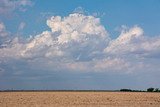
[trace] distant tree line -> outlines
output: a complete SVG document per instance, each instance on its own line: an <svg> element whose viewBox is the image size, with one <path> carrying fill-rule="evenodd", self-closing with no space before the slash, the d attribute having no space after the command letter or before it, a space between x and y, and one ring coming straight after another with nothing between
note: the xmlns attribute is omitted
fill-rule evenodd
<svg viewBox="0 0 160 107"><path fill-rule="evenodd" d="M153 87L149 88L148 87L147 92L160 92L160 89L158 88L151 88Z"/></svg>
<svg viewBox="0 0 160 107"><path fill-rule="evenodd" d="M126 92L160 92L160 89L159 88L155 88L151 87L152 88L148 88L146 91L144 90L138 90L126 89L120 89L120 91Z"/></svg>
<svg viewBox="0 0 160 107"><path fill-rule="evenodd" d="M42 91L46 92L44 91L50 92L54 92L59 91L57 92L62 91L63 93L63 91L68 92L72 91L70 92L120 92L118 91L125 92L160 92L160 89L159 88L155 88L151 87L151 88L146 89L148 90L137 90L127 89L123 88L125 89L115 90L35 90L37 89L33 90L18 90L12 89L4 90L0 90L0 92L33 92L31 91L36 92L44 92Z"/></svg>

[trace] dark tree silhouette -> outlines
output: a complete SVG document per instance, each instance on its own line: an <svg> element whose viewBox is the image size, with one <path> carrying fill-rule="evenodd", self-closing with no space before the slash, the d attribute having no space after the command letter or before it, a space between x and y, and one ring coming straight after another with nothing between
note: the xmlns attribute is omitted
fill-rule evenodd
<svg viewBox="0 0 160 107"><path fill-rule="evenodd" d="M153 92L154 90L154 88L150 87L152 88L148 88L147 91L148 92Z"/></svg>
<svg viewBox="0 0 160 107"><path fill-rule="evenodd" d="M156 92L160 92L159 88L157 88L153 91Z"/></svg>

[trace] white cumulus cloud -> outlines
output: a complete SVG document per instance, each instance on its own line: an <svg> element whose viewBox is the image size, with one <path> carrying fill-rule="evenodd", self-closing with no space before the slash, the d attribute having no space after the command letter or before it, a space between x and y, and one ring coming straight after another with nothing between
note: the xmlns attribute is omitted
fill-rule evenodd
<svg viewBox="0 0 160 107"><path fill-rule="evenodd" d="M157 56L160 52L160 38L159 36L155 37L148 37L143 34L143 29L137 26L133 26L135 27L125 30L127 29L122 30L120 36L117 38L111 41L110 42L108 46L104 49L104 51L107 55L107 53L115 55L129 55L145 57L148 56L157 57Z"/></svg>
<svg viewBox="0 0 160 107"><path fill-rule="evenodd" d="M132 51L132 48L133 50L135 44L133 43L135 43L143 37L143 32L142 28L141 28L137 26L132 27L134 28L128 29L127 28L122 30L120 36L114 40L110 41L109 46L108 45L104 51L107 53L111 53L115 54L118 53L116 54L125 53L128 51Z"/></svg>
<svg viewBox="0 0 160 107"><path fill-rule="evenodd" d="M71 58L73 60L88 60L92 58L93 54L100 53L102 52L104 48L108 43L110 39L107 32L103 26L101 24L99 19L92 16L86 16L82 14L74 13L75 14L71 14L67 17L62 18L59 16L51 17L51 19L47 20L47 24L51 29L51 31L45 31L41 34L37 35L31 39L25 44L22 45L26 48L23 50L19 51L23 57L41 56L46 57L57 57L62 56L67 58Z"/></svg>
<svg viewBox="0 0 160 107"><path fill-rule="evenodd" d="M21 39L17 37L13 39L4 47L0 48L0 59L2 62L8 60L14 59L17 63L19 61L23 61L29 64L29 67L40 70L56 71L60 71L64 70L69 71L89 71L98 72L96 71L109 72L117 71L122 72L130 72L139 71L145 69L152 68L152 63L158 63L153 66L159 66L159 60L153 60L149 62L145 60L152 60L148 57L157 57L160 52L160 37L148 37L144 35L143 29L138 26L134 26L131 28L126 28L122 30L118 38L111 40L107 31L103 25L101 24L100 19L90 15L86 15L79 13L73 13L68 16L64 17L58 16L54 16L47 20L47 24L51 30L49 31L44 31L40 34L34 36L30 38L21 40ZM5 27L1 24L0 31L5 31ZM0 67L4 69L1 65Z"/></svg>

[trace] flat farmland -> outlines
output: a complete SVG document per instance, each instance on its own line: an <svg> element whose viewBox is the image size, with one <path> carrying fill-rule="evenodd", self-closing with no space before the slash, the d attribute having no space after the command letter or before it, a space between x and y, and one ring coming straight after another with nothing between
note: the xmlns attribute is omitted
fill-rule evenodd
<svg viewBox="0 0 160 107"><path fill-rule="evenodd" d="M75 107L76 106L81 107L79 106L86 107L131 107L160 107L160 93L156 93L138 92L0 92L0 107Z"/></svg>

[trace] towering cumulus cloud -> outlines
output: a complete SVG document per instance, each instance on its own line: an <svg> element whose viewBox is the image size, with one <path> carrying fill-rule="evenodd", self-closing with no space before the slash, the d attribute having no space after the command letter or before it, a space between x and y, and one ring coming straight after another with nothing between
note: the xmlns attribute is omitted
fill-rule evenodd
<svg viewBox="0 0 160 107"><path fill-rule="evenodd" d="M68 55L74 59L82 60L86 60L91 59L92 55L94 53L103 51L104 47L108 44L109 38L107 32L104 27L100 24L100 22L99 18L96 18L92 16L85 16L81 14L78 14L74 13L76 14L71 14L67 17L63 18L59 17L61 16L51 17L51 19L47 21L47 24L51 29L55 39L55 41L59 49L66 55Z"/></svg>
<svg viewBox="0 0 160 107"><path fill-rule="evenodd" d="M29 40L30 41L25 41L28 43L20 43L17 38L15 38L17 43L13 43L18 45L15 46L11 46L10 49L15 48L20 49L15 53L20 57L47 57L51 58L52 57L63 57L74 60L91 60L94 54L99 53L101 53L109 41L109 38L107 32L104 27L100 24L100 20L99 19L92 16L86 16L82 14L80 14L74 13L76 14L71 14L67 17L61 18L60 16L52 17L50 18L52 19L47 20L47 24L51 29L51 31L45 31L41 34L37 35ZM3 51L4 52L5 48Z"/></svg>
<svg viewBox="0 0 160 107"><path fill-rule="evenodd" d="M87 16L83 14L77 13L73 13L66 17L54 16L47 20L47 24L51 30L49 31L44 31L40 34L30 38L21 40L17 37L13 39L10 39L4 47L5 39L0 45L0 69L3 69L3 74L7 73L13 75L16 74L20 74L18 71L24 72L23 66L31 71L36 69L40 72L45 71L53 71L51 72L60 71L64 71L68 72L72 71L95 72L117 72L117 71L122 73L140 71L145 70L147 72L154 70L159 66L159 59L155 59L160 52L160 37L150 38L152 37L146 37L143 32L143 29L137 26L135 26L129 29L129 28L122 29L121 33L119 37L113 40L110 38L108 33L104 27L100 22L100 19L93 16ZM7 35L4 25L0 22L0 37L3 37ZM9 73L12 69L15 72ZM15 65L17 64L22 63L19 65Z"/></svg>

